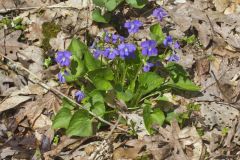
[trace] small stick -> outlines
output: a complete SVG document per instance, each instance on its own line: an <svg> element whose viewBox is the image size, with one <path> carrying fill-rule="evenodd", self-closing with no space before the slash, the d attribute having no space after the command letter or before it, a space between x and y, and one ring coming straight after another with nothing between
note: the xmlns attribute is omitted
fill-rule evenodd
<svg viewBox="0 0 240 160"><path fill-rule="evenodd" d="M117 122L115 124L111 130L110 133L109 132L105 140L100 144L98 148L96 148L95 152L91 154L91 156L87 159L91 160L98 159L97 156L99 157L99 156L103 156L105 155L101 155L101 152L100 155L97 154L104 149L104 148L108 143L109 139L111 136L114 130L116 129L119 122L121 118L121 114L118 118Z"/></svg>
<svg viewBox="0 0 240 160"><path fill-rule="evenodd" d="M65 98L74 104L83 109L88 111L92 116L96 118L100 121L112 127L116 126L115 125L109 122L98 116L94 113L87 109L83 106L74 101L73 99L69 98L69 97L58 90L45 84L42 81L41 83L41 79L29 70L23 66L21 65L19 65L14 61L1 53L0 52L0 56L4 57L5 58L12 63L17 66L17 69L21 69L25 71L31 75L39 81L40 82L34 82L36 83L43 87L44 88L58 94L63 97ZM117 126L118 129L122 131L127 132L129 132L122 128Z"/></svg>

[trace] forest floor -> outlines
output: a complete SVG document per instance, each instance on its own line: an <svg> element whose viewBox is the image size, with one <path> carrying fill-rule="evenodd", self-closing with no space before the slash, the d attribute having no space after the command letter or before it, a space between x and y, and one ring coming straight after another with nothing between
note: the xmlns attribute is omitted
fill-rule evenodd
<svg viewBox="0 0 240 160"><path fill-rule="evenodd" d="M124 113L131 120L139 125L136 135L127 134L116 128L104 127L94 135L90 137L69 137L63 134L62 130L52 130L52 117L61 107L61 96L59 92L74 98L71 86L64 84L59 84L56 76L59 71L57 64L49 65L46 59L53 56L58 51L66 50L72 38L77 37L86 42L89 36L93 39L100 33L107 29L110 33L121 32L120 25L104 24L99 24L92 21L91 14L94 7L89 0L70 0L63 2L59 0L51 0L44 2L40 0L1 0L0 5L0 111L0 159L117 159L174 159L178 160L229 159L235 160L240 159L240 34L240 0L168 0L164 1L156 0L144 9L144 15L139 12L133 12L126 6L121 14L127 19L140 19L146 26L153 21L150 12L155 8L160 5L165 9L169 16L160 22L163 29L168 31L175 39L185 39L185 43L181 44L180 59L179 63L189 72L191 78L201 89L201 95L195 95L184 91L171 99L175 112L181 115L177 120L158 128L158 133L150 136L144 130L142 119L135 113ZM146 38L150 31L147 26L134 36L136 42ZM128 130L129 126L113 122Z"/></svg>

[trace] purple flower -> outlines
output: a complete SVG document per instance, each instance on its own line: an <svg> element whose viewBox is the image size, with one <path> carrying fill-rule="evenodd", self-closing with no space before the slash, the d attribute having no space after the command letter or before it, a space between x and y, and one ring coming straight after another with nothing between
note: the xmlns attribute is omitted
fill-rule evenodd
<svg viewBox="0 0 240 160"><path fill-rule="evenodd" d="M60 83L65 83L66 81L64 75L68 75L67 71L63 71L65 72L59 72L58 75L57 75Z"/></svg>
<svg viewBox="0 0 240 160"><path fill-rule="evenodd" d="M94 51L93 54L94 58L98 59L97 58L103 53L103 51L98 49Z"/></svg>
<svg viewBox="0 0 240 160"><path fill-rule="evenodd" d="M152 40L147 40L141 43L142 50L142 54L146 56L156 56L158 53L158 51L156 47L157 45L156 41Z"/></svg>
<svg viewBox="0 0 240 160"><path fill-rule="evenodd" d="M118 50L116 49L110 48L106 48L104 52L103 51L103 56L112 60L118 55L119 55Z"/></svg>
<svg viewBox="0 0 240 160"><path fill-rule="evenodd" d="M105 32L105 34L104 41L108 43L111 41L111 34L107 32Z"/></svg>
<svg viewBox="0 0 240 160"><path fill-rule="evenodd" d="M160 8L157 8L154 10L152 15L158 19L160 21L162 21L164 17L166 17L168 14L167 13L163 8L159 7Z"/></svg>
<svg viewBox="0 0 240 160"><path fill-rule="evenodd" d="M165 47L166 47L172 44L173 42L172 36L168 36L164 39L163 43Z"/></svg>
<svg viewBox="0 0 240 160"><path fill-rule="evenodd" d="M122 36L119 36L120 43L121 41L123 43L125 40L126 39Z"/></svg>
<svg viewBox="0 0 240 160"><path fill-rule="evenodd" d="M148 63L145 65L144 64L143 71L145 72L149 72L150 70L154 65L153 63L146 62Z"/></svg>
<svg viewBox="0 0 240 160"><path fill-rule="evenodd" d="M127 58L128 57L134 57L134 53L136 49L136 46L134 44L128 43L129 44L121 43L123 44L118 45L118 49L120 57L123 59Z"/></svg>
<svg viewBox="0 0 240 160"><path fill-rule="evenodd" d="M178 62L180 59L180 57L176 54L175 53L171 55L167 60L170 62Z"/></svg>
<svg viewBox="0 0 240 160"><path fill-rule="evenodd" d="M107 58L110 52L110 48L106 48L108 49L105 49L102 53L103 56Z"/></svg>
<svg viewBox="0 0 240 160"><path fill-rule="evenodd" d="M138 20L132 20L134 21L129 21L124 24L124 26L127 30L128 29L129 34L133 34L138 32L140 27L143 26L142 22Z"/></svg>
<svg viewBox="0 0 240 160"><path fill-rule="evenodd" d="M72 56L71 52L67 51L58 51L56 56L55 61L59 64L60 64L61 67L67 66L65 67L69 66L71 61L70 60L71 54Z"/></svg>
<svg viewBox="0 0 240 160"><path fill-rule="evenodd" d="M110 49L110 51L108 57L108 58L112 60L115 59L116 56L119 55L118 50L116 49Z"/></svg>
<svg viewBox="0 0 240 160"><path fill-rule="evenodd" d="M180 49L180 45L179 42L175 42L174 47L176 49Z"/></svg>
<svg viewBox="0 0 240 160"><path fill-rule="evenodd" d="M114 44L118 42L119 38L119 35L113 34L112 37L112 41Z"/></svg>
<svg viewBox="0 0 240 160"><path fill-rule="evenodd" d="M85 99L85 94L81 91L77 91L75 94L75 96L77 100L77 102L80 102L84 97Z"/></svg>

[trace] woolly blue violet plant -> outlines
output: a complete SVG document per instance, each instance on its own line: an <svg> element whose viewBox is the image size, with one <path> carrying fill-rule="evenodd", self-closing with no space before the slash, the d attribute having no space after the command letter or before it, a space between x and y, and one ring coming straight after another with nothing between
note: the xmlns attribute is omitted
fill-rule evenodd
<svg viewBox="0 0 240 160"><path fill-rule="evenodd" d="M124 26L127 30L128 29L129 34L133 34L138 32L140 27L143 26L142 22L138 20L132 20L134 21L129 21L124 24Z"/></svg>
<svg viewBox="0 0 240 160"><path fill-rule="evenodd" d="M164 9L160 7L158 8L157 8L154 10L152 15L158 19L160 21L162 21L164 17L167 17L168 15Z"/></svg>
<svg viewBox="0 0 240 160"><path fill-rule="evenodd" d="M145 56L156 56L158 53L158 51L156 47L157 47L157 42L153 40L147 40L141 43L142 50L142 54Z"/></svg>
<svg viewBox="0 0 240 160"><path fill-rule="evenodd" d="M169 112L161 107L152 107L151 103L157 106L161 106L163 95L170 92L175 89L186 91L199 91L199 87L192 83L188 75L180 65L174 62L180 61L180 57L176 54L181 45L170 36L165 35L169 33L164 33L159 23L151 25L150 34L151 39L145 40L140 43L132 36L126 39L117 34L108 33L98 37L98 40L90 47L78 39L73 39L69 47L70 52L66 51L57 53L56 60L60 65L62 71L67 70L69 75L64 77L65 72L60 72L58 76L61 83L68 82L68 84L77 89L75 96L76 101L84 106L84 110L63 99L63 105L67 104L73 107L62 107L61 111L54 117L53 128L57 129L62 128L66 129L66 133L70 136L77 136L86 137L90 136L103 125L99 124L106 121L101 120L107 118L108 121L116 121L115 116L119 110L111 106L117 104L128 111L133 111L140 114L143 118L144 124L149 134L153 134L155 130L151 127L154 125L163 125L166 119L176 119ZM124 26L130 34L138 32L143 23L137 20L125 22ZM161 9L157 9L154 13L159 20L166 16L165 12ZM96 120L95 115L101 117L100 121ZM130 125L128 130L134 129ZM176 73L179 78L174 78ZM72 65L69 64L72 59ZM85 90L80 90L81 87Z"/></svg>
<svg viewBox="0 0 240 160"><path fill-rule="evenodd" d="M77 102L81 102L83 98L84 99L85 98L85 94L81 91L77 91L75 94L75 95Z"/></svg>
<svg viewBox="0 0 240 160"><path fill-rule="evenodd" d="M70 53L72 52L66 51L59 51L59 53L58 51L55 59L58 64L62 67L68 67L70 64L71 60L70 59L72 54Z"/></svg>

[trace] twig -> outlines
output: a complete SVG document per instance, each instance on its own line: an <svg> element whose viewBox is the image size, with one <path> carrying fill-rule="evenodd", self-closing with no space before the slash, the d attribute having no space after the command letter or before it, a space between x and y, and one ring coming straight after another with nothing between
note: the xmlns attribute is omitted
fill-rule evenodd
<svg viewBox="0 0 240 160"><path fill-rule="evenodd" d="M46 84L40 81L43 81L37 76L29 70L23 66L18 64L14 61L1 53L0 52L0 56L4 57L6 59L14 65L16 66L16 69L20 69L21 71L21 69L25 71L31 75L39 81L34 83L36 83L43 87L44 88L53 92L60 95L61 96L65 98L82 109L87 110L92 116L96 118L100 121L112 127L116 126L115 125L109 122L98 116L94 113L87 109L83 106L77 103L77 102L70 98L69 97L58 90L54 88L49 86ZM122 131L127 132L126 130L120 127L117 127L118 129Z"/></svg>
<svg viewBox="0 0 240 160"><path fill-rule="evenodd" d="M70 9L79 9L79 8L71 6L63 6L65 5L59 6L54 5L50 6L46 6L34 7L27 7L17 8L3 9L0 10L0 13L5 13L18 10L23 11L31 10L36 9L36 10L41 9L53 9L57 8Z"/></svg>
<svg viewBox="0 0 240 160"><path fill-rule="evenodd" d="M108 135L107 136L106 138L99 146L95 151L95 152L91 154L91 156L87 159L92 160L94 160L99 158L99 157L103 156L102 154L101 156L101 152L99 156L98 154L99 152L105 149L104 148L107 144L108 146L108 143L109 139L113 132L116 128L122 116L120 114L117 121L115 124Z"/></svg>

